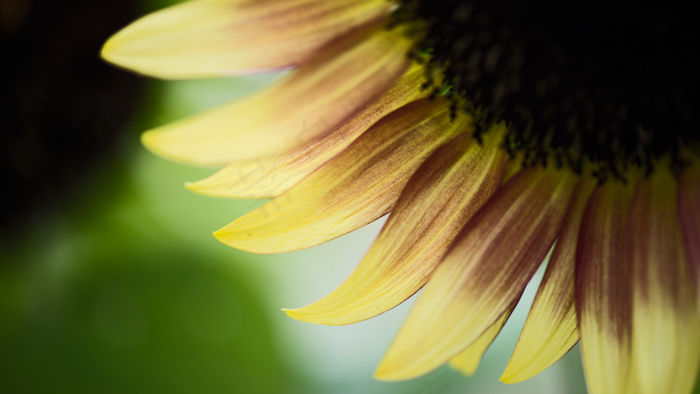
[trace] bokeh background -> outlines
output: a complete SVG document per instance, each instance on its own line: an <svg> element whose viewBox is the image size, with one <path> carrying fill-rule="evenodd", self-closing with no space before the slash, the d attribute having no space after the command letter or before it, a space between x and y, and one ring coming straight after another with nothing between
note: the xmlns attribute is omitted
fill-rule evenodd
<svg viewBox="0 0 700 394"><path fill-rule="evenodd" d="M0 0L0 22L3 50L2 143L0 147L3 184L0 232L0 393L436 393L585 393L578 347L548 371L524 383L508 386L498 381L513 348L541 274L536 277L507 326L486 354L478 373L469 379L445 366L415 381L389 383L373 380L372 373L410 308L411 300L376 319L346 327L318 326L291 320L279 308L304 306L328 293L350 273L380 229L383 220L316 248L284 255L256 256L223 246L210 233L265 201L215 199L192 194L182 184L211 175L213 169L187 167L156 157L139 145L139 132L256 91L280 76L262 76L219 80L168 82L143 78L106 65L98 59L99 46L112 33L141 15L177 2L173 0L88 1Z"/></svg>

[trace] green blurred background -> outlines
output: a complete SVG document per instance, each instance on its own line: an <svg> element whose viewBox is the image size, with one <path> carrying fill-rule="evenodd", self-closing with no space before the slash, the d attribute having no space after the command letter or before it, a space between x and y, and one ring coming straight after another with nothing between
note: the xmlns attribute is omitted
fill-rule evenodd
<svg viewBox="0 0 700 394"><path fill-rule="evenodd" d="M310 250L275 256L257 256L231 249L217 242L210 233L264 202L221 199L193 195L182 184L209 176L214 170L179 165L154 156L138 145L139 132L251 93L274 80L275 76L200 81L168 82L145 79L104 65L97 58L99 44L116 30L138 16L177 1L156 0L124 2L65 1L59 6L46 1L4 0L0 9L4 44L13 56L8 75L17 77L3 97L3 173L10 186L4 196L0 257L0 392L5 393L436 393L585 393L578 348L540 376L513 386L498 382L512 350L535 290L532 285L505 329L487 353L477 374L469 379L445 366L422 378L391 384L374 380L372 374L409 309L411 301L373 320L346 327L315 326L290 319L279 308L304 306L331 291L351 272L381 227L381 220L359 231Z"/></svg>

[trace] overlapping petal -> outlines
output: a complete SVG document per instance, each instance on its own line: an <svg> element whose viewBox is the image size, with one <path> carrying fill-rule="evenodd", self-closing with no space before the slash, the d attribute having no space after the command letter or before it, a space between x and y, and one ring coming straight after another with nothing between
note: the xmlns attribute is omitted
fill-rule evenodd
<svg viewBox="0 0 700 394"><path fill-rule="evenodd" d="M597 187L592 194L586 207L582 220L577 250L575 278L576 306L581 338L581 350L589 391L594 394L608 393L613 394L633 392L630 385L632 310L630 279L631 269L626 256L625 244L627 223L629 208L632 198L633 186L614 180Z"/></svg>
<svg viewBox="0 0 700 394"><path fill-rule="evenodd" d="M385 115L411 102L429 94L429 90L421 88L425 78L423 67L415 66L398 79L388 91L362 109L330 134L301 147L278 156L258 158L253 160L231 163L210 177L188 185L189 189L199 193L222 197L251 198L272 198L281 194L343 150L372 125Z"/></svg>
<svg viewBox="0 0 700 394"><path fill-rule="evenodd" d="M418 291L427 281L429 276L462 228L479 210L499 188L507 156L500 146L506 126L500 125L487 135L484 145L480 145L468 135L458 137L432 155L409 181L380 234L354 272L341 286L322 299L304 308L285 311L293 318L314 323L336 325L349 324L371 318L394 307Z"/></svg>
<svg viewBox="0 0 700 394"><path fill-rule="evenodd" d="M546 271L512 356L500 380L506 383L515 383L531 378L556 362L578 342L579 336L575 305L574 277L576 253L581 219L589 197L596 184L596 180L588 176L584 176L579 183L570 203L557 241Z"/></svg>
<svg viewBox="0 0 700 394"><path fill-rule="evenodd" d="M644 394L669 393L690 393L694 385L700 360L700 319L695 303L694 285L684 247L680 225L678 220L676 178L663 166L655 171L650 177L639 182L633 199L627 231L627 253L633 272L630 276L632 284L633 304L632 329L633 378L638 384L638 392Z"/></svg>
<svg viewBox="0 0 700 394"><path fill-rule="evenodd" d="M524 288L556 238L558 242L522 334L502 380L509 383L525 380L551 365L573 346L581 333L584 362L590 393L687 393L692 389L700 359L700 170L686 168L679 178L662 169L626 184L616 180L596 186L591 178L552 168L523 168L521 160L508 160L497 144L505 130L487 133L485 148L470 140L472 119L460 114L455 122L448 101L424 99L430 92L421 90L427 69L416 65L408 72L410 61L406 55L421 32L406 38L402 31L383 29L395 4L384 0L201 0L187 2L141 18L111 38L101 52L105 60L140 73L168 79L230 76L295 68L283 81L248 98L145 133L142 142L157 154L192 164L227 166L215 175L187 186L194 191L215 196L276 199L214 233L219 240L231 246L257 253L279 253L310 247L352 231L394 210L381 233L357 269L338 289L316 303L286 313L298 319L323 324L348 324L370 318L392 308L429 283L376 373L379 378L393 380L419 376L447 362L468 375L475 371L483 355L512 312Z"/></svg>
<svg viewBox="0 0 700 394"><path fill-rule="evenodd" d="M250 97L147 132L142 137L143 143L154 152L175 160L201 165L224 165L230 162L275 155L304 145L331 132L362 108L385 92L408 67L409 61L404 55L410 43L399 31L386 31L378 27L356 32L331 43L318 56L281 82Z"/></svg>
<svg viewBox="0 0 700 394"><path fill-rule="evenodd" d="M240 218L215 233L219 240L236 248L256 253L279 253L311 247L352 231L373 221L385 214L392 208L409 179L428 156L458 133L466 132L470 126L470 119L462 116L453 121L450 116L449 105L445 100L431 100L423 99L410 104L390 114L372 127L346 149L285 193L258 209Z"/></svg>
<svg viewBox="0 0 700 394"><path fill-rule="evenodd" d="M146 75L169 79L185 79L246 74L254 72L267 72L301 65L307 61L325 45L346 32L385 17L389 4L380 0L288 0L284 1L264 0L200 0L187 2L158 11L131 24L110 38L103 48L102 57L112 63Z"/></svg>
<svg viewBox="0 0 700 394"><path fill-rule="evenodd" d="M518 298L555 240L575 184L575 176L566 170L529 168L515 175L467 225L432 276L377 371L376 377L388 380L406 379L421 375L438 367L478 340Z"/></svg>
<svg viewBox="0 0 700 394"><path fill-rule="evenodd" d="M480 364L484 354L488 348L500 332L510 316L516 305L513 305L490 327L473 343L466 349L450 360L449 365L453 368L468 376L473 375Z"/></svg>

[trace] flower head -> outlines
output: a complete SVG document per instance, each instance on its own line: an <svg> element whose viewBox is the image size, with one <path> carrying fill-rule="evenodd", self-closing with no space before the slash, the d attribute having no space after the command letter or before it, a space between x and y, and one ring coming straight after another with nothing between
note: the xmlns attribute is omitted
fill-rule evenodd
<svg viewBox="0 0 700 394"><path fill-rule="evenodd" d="M189 2L151 14L120 31L106 43L102 57L120 66L160 78L199 78L293 69L286 79L250 97L143 134L143 143L163 156L193 164L223 166L215 175L187 186L200 194L243 198L273 198L269 203L221 228L214 236L227 245L256 253L279 253L311 247L352 231L390 213L381 233L351 276L332 293L307 307L285 311L293 318L321 324L340 325L366 320L389 310L425 287L376 374L380 379L406 379L429 372L447 362L469 375L510 315L531 277L551 252L544 279L502 380L509 383L525 380L553 364L580 340L589 390L594 393L686 393L692 390L700 360L700 134L697 26L680 12L665 7L618 9L588 4L546 7L505 1L339 0L203 0Z"/></svg>

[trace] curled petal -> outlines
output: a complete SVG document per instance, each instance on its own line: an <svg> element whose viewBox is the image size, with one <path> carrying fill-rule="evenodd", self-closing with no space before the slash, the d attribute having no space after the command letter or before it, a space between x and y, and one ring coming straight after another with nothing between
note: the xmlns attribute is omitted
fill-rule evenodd
<svg viewBox="0 0 700 394"><path fill-rule="evenodd" d="M577 249L575 281L576 306L579 323L582 356L589 392L594 393L630 393L631 332L632 328L631 290L629 277L631 273L625 250L625 231L633 189L632 185L611 180L596 188L589 199L582 220Z"/></svg>
<svg viewBox="0 0 700 394"><path fill-rule="evenodd" d="M376 373L377 378L389 380L407 379L424 374L438 367L475 342L518 298L555 240L571 194L575 186L575 176L566 170L530 168L516 174L466 226L433 274Z"/></svg>
<svg viewBox="0 0 700 394"><path fill-rule="evenodd" d="M423 99L410 104L390 114L372 127L346 149L285 193L258 209L240 218L215 233L218 239L229 246L256 253L281 253L311 247L354 230L375 220L388 212L393 206L410 177L430 154L458 133L465 131L470 124L465 117L452 121L450 117L449 104L444 100L431 100Z"/></svg>
<svg viewBox="0 0 700 394"><path fill-rule="evenodd" d="M252 96L147 132L142 137L143 144L156 153L172 159L198 165L223 165L233 161L247 160L279 154L309 143L329 133L386 90L408 68L409 60L404 56L409 44L400 31L384 31L381 27L355 32L331 44L308 64L293 73L285 80Z"/></svg>
<svg viewBox="0 0 700 394"><path fill-rule="evenodd" d="M468 376L473 375L477 369L485 352L500 332L510 316L516 305L513 305L490 327L473 343L466 349L450 360L449 365L454 369Z"/></svg>
<svg viewBox="0 0 700 394"><path fill-rule="evenodd" d="M383 116L411 102L429 94L428 89L420 89L425 80L423 67L415 66L398 79L389 90L361 110L328 135L303 146L277 156L260 158L253 160L231 163L210 177L187 185L189 189L199 193L221 197L252 198L273 198L283 193L307 175L322 165L340 152Z"/></svg>
<svg viewBox="0 0 700 394"><path fill-rule="evenodd" d="M501 380L506 383L516 383L531 378L556 362L578 342L579 337L574 298L574 277L576 253L581 219L588 199L596 183L592 177L584 176L579 183L570 203L558 238L544 276L515 349Z"/></svg>
<svg viewBox="0 0 700 394"><path fill-rule="evenodd" d="M507 154L500 147L505 127L500 125L498 129L488 134L483 147L467 135L459 136L435 153L425 162L408 183L380 234L354 272L341 286L324 298L304 308L285 311L293 318L314 323L336 325L348 324L371 318L394 307L418 291L427 281L429 276L463 226L468 222L498 189Z"/></svg>
<svg viewBox="0 0 700 394"><path fill-rule="evenodd" d="M662 393L690 393L694 386L700 360L700 319L697 312L693 280L685 250L677 212L676 179L669 171L659 168L648 178L639 182L633 199L627 231L627 254L633 270L632 280L633 310L632 328L633 378L638 384L638 392L647 394Z"/></svg>
<svg viewBox="0 0 700 394"><path fill-rule="evenodd" d="M183 79L237 75L277 70L297 66L307 61L326 44L348 31L384 18L389 4L376 0L290 0L282 1L260 0L201 0L187 2L170 7L146 16L128 26L109 39L102 50L102 57L107 61L142 74L169 79Z"/></svg>

